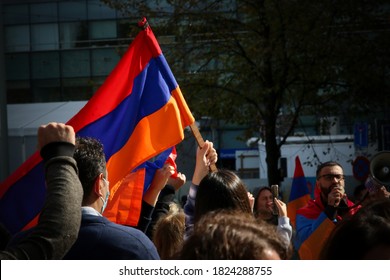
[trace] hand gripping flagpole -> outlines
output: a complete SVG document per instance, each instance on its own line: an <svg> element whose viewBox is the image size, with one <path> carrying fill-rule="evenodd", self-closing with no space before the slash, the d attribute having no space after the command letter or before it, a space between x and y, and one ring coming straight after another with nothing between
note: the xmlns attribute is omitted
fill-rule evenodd
<svg viewBox="0 0 390 280"><path fill-rule="evenodd" d="M204 140L196 124L196 122L195 122L190 125L190 127L192 132L200 148L204 146ZM217 168L215 164L211 164L210 167L210 171L212 172L216 172L217 170Z"/></svg>

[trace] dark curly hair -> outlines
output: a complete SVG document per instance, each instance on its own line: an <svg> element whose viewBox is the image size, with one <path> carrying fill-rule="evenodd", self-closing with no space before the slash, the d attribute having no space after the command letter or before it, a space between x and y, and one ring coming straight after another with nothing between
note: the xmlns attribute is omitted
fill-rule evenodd
<svg viewBox="0 0 390 280"><path fill-rule="evenodd" d="M94 183L97 177L102 173L106 176L106 161L102 143L98 140L93 138L87 137L76 137L76 149L74 155L74 159L76 160L79 172L79 178L83 187L84 193L84 199L89 196L93 188Z"/></svg>

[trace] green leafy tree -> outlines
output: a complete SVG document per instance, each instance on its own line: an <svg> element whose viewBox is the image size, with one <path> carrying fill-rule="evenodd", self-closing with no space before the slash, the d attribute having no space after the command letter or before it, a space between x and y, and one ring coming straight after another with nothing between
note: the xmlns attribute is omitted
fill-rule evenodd
<svg viewBox="0 0 390 280"><path fill-rule="evenodd" d="M187 0L115 1L104 0L110 5L135 18L139 15L147 16L160 42L164 44L164 52L189 103L196 116L205 116L245 125L249 128L246 137L259 134L266 145L266 156L269 184L279 184L281 179L278 168L281 146L298 125L300 116L309 114L320 117L338 115L350 121L352 116L366 116L372 113L370 109L373 104L376 112L388 108L389 44L389 6L383 4L387 1L285 0L229 0L213 1Z"/></svg>

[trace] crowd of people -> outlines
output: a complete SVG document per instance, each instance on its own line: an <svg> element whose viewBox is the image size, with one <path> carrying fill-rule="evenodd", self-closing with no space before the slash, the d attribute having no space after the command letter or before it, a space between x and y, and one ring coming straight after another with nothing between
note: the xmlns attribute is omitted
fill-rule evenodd
<svg viewBox="0 0 390 280"><path fill-rule="evenodd" d="M207 141L197 149L195 167L187 197L184 206L176 200L176 193L186 182L186 175L179 173L173 178L174 167L168 164L156 171L153 181L143 196L138 226L118 225L103 216L110 194L110 185L103 146L97 139L76 136L72 127L61 123L49 123L38 128L38 147L44 161L47 195L38 223L35 227L11 236L1 224L1 259L59 259L78 260L111 259L146 260L175 259L190 260L225 259L236 260L243 259L288 260L293 258L306 259L390 259L390 205L389 194L384 186L375 193L356 192L353 203L345 193L345 178L343 168L339 163L331 161L323 163L317 167L315 196L305 206L297 211L295 228L290 224L286 204L267 186L260 187L254 194L249 193L247 187L235 172L225 169L210 170L210 166L217 164L218 156L212 142Z"/></svg>

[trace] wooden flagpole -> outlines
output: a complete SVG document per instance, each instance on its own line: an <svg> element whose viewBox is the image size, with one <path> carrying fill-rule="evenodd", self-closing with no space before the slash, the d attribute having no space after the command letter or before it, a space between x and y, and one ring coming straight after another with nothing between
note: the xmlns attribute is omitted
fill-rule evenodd
<svg viewBox="0 0 390 280"><path fill-rule="evenodd" d="M203 138L195 122L190 125L190 127L192 132L197 142L199 147L203 147L204 143L205 143ZM210 171L213 172L217 171L217 168L215 164L211 164L210 167Z"/></svg>

